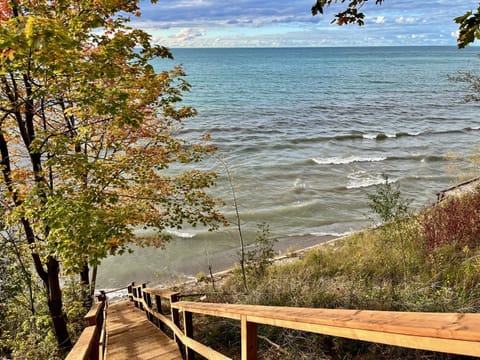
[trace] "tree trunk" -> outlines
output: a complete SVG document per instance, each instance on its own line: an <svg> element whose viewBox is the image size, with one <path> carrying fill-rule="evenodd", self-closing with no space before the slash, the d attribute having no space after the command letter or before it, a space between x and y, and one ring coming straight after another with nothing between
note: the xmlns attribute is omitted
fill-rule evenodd
<svg viewBox="0 0 480 360"><path fill-rule="evenodd" d="M80 279L82 287L81 289L82 299L84 305L87 310L92 306L93 302L93 295L90 294L90 287L89 270L89 266L87 261L85 261L81 272L80 273Z"/></svg>
<svg viewBox="0 0 480 360"><path fill-rule="evenodd" d="M96 282L98 267L96 264L93 268L92 275L92 277L90 287L90 295L92 299L93 299L95 291L96 286Z"/></svg>
<svg viewBox="0 0 480 360"><path fill-rule="evenodd" d="M87 262L85 260L82 271L80 273L80 277L82 285L84 285L88 286L90 282L89 281L89 267Z"/></svg>
<svg viewBox="0 0 480 360"><path fill-rule="evenodd" d="M63 312L62 299L62 294L59 279L59 263L55 258L49 257L47 265L48 271L48 304L55 331L56 339L61 350L70 350L72 347L72 343L68 332L66 319Z"/></svg>

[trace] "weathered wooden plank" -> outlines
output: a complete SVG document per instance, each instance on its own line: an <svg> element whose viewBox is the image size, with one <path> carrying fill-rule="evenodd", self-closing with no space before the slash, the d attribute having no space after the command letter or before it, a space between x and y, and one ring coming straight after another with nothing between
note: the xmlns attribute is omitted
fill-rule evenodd
<svg viewBox="0 0 480 360"><path fill-rule="evenodd" d="M113 304L108 308L107 325L107 346L106 359L110 360L145 359L176 360L181 360L181 355L176 343L165 335L146 319L145 312L139 310L134 307L132 303L125 301L119 303Z"/></svg>
<svg viewBox="0 0 480 360"><path fill-rule="evenodd" d="M211 348L206 346L201 343L190 338L189 338L184 337L182 341L184 344L197 353L210 360L230 360L232 359L216 351Z"/></svg>
<svg viewBox="0 0 480 360"><path fill-rule="evenodd" d="M205 315L216 316L233 319L236 320L240 320L242 313L235 310L237 309L230 308L223 306L226 304L215 304L203 303L187 302L182 301L171 304L171 308L175 309L197 313ZM231 306L237 306L235 305L231 304Z"/></svg>
<svg viewBox="0 0 480 360"><path fill-rule="evenodd" d="M96 336L97 331L96 326L90 326L85 328L73 348L69 353L66 358L66 360L85 360L90 358L92 352L97 350L92 348L95 342L94 340Z"/></svg>
<svg viewBox="0 0 480 360"><path fill-rule="evenodd" d="M480 314L446 313L419 313L361 310L325 309L258 306L252 305L216 304L189 302L172 303L172 307L191 312L240 319L241 315L258 316L264 319L274 319L280 321L302 322L308 324L325 325L403 334L473 341L480 341Z"/></svg>
<svg viewBox="0 0 480 360"><path fill-rule="evenodd" d="M142 290L152 295L157 295L167 299L169 299L173 296L175 295L179 295L179 292L164 289L154 288L146 288Z"/></svg>
<svg viewBox="0 0 480 360"><path fill-rule="evenodd" d="M405 347L475 356L480 356L480 314L440 313L417 313L378 311L334 309L320 309L224 304L215 304L188 302L180 302L172 304L173 308L194 313L237 319L242 318L242 322L269 325L323 334ZM247 337L242 339L243 353L248 354L247 345L243 342L248 339L248 334L241 333Z"/></svg>
<svg viewBox="0 0 480 360"><path fill-rule="evenodd" d="M98 302L94 304L93 304L91 308L88 312L84 317L88 322L90 326L96 324L96 320L101 316L101 311L102 313L105 303L103 302Z"/></svg>
<svg viewBox="0 0 480 360"><path fill-rule="evenodd" d="M432 337L427 337L415 335L409 335L379 331L367 330L334 326L302 323L297 321L274 320L274 319L257 316L247 316L248 320L256 323L275 326L292 329L352 339L372 342L404 347L457 354L473 356L480 356L480 342Z"/></svg>
<svg viewBox="0 0 480 360"><path fill-rule="evenodd" d="M241 319L241 352L242 360L252 360L257 359L257 323L249 322L247 315L243 315Z"/></svg>

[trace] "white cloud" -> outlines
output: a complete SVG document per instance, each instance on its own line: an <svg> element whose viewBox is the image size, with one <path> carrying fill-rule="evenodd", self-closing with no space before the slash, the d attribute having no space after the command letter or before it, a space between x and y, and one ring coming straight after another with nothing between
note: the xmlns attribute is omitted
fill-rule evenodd
<svg viewBox="0 0 480 360"><path fill-rule="evenodd" d="M417 20L415 17L407 16L400 16L395 19L395 22L399 24L413 24L417 22Z"/></svg>
<svg viewBox="0 0 480 360"><path fill-rule="evenodd" d="M395 36L399 39L421 39L427 37L423 34L402 34Z"/></svg>
<svg viewBox="0 0 480 360"><path fill-rule="evenodd" d="M253 46L343 46L417 44L421 43L430 44L454 45L458 27L452 19L471 8L472 0L455 0L455 7L450 6L451 1L437 0L428 1L406 0L387 2L379 6L373 6L365 11L367 23L364 27L348 26L340 27L331 23L336 8L328 9L325 15L312 17L310 12L311 0L282 0L238 0L228 3L218 0L163 0L154 5L149 1L141 0L142 18L132 20L132 25L147 30L157 43L171 47Z"/></svg>
<svg viewBox="0 0 480 360"><path fill-rule="evenodd" d="M203 36L204 34L203 32L189 28L181 28L179 32L174 35L174 38L179 41L185 42L186 41L192 40L199 37Z"/></svg>

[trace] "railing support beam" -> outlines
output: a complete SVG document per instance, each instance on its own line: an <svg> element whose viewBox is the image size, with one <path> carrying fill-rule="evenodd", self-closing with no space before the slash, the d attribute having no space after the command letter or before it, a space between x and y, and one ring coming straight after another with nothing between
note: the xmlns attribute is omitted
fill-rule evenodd
<svg viewBox="0 0 480 360"><path fill-rule="evenodd" d="M155 299L156 309L158 313L163 315L162 305L161 300L161 296L159 295L155 295ZM159 326L160 330L165 331L165 328L163 322L157 319L158 323L158 328Z"/></svg>
<svg viewBox="0 0 480 360"><path fill-rule="evenodd" d="M184 311L183 315L184 325L184 334L189 338L193 339L193 324L192 313L187 311ZM194 358L194 351L187 346L185 346L185 360L193 360Z"/></svg>
<svg viewBox="0 0 480 360"><path fill-rule="evenodd" d="M241 315L241 360L257 360L257 335L258 327L256 323L248 322L246 315Z"/></svg>

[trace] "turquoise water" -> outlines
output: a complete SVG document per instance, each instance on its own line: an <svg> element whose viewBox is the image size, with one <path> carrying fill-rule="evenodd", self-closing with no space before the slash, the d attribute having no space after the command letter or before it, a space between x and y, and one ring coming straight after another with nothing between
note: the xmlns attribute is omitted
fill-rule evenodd
<svg viewBox="0 0 480 360"><path fill-rule="evenodd" d="M448 75L454 75L460 70L475 70L479 64L477 48L458 50L453 47L377 47L371 48L213 49L175 49L175 61L160 61L155 65L159 70L183 63L193 90L186 97L185 102L196 107L200 115L187 123L181 136L196 138L208 132L219 149L217 156L225 162L230 170L247 239L253 240L257 223L267 222L275 236L294 244L299 235L337 235L353 231L370 224L367 196L381 182L383 173L399 185L405 196L413 199L412 205L416 210L435 201L436 192L454 183L460 175L476 171L476 166L465 160L450 160L452 154L465 158L475 151L480 131L479 105L462 101L465 91L464 84L448 81ZM205 229L186 229L175 232L176 236L165 250L141 249L136 254L107 259L100 270L99 285L105 287L122 285L129 281L148 280L160 282L173 275L194 275L199 271L207 271L209 261L215 271L234 261L238 240L234 227L209 234ZM224 213L233 220L232 196L223 166L218 159L210 159L203 166L217 171L220 175L218 185L212 192L225 200Z"/></svg>

